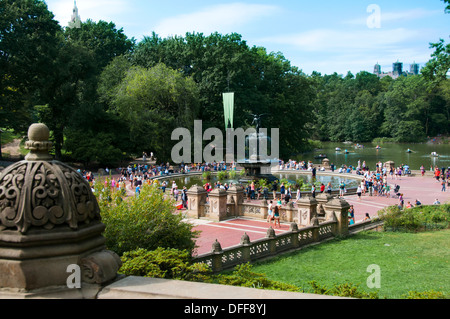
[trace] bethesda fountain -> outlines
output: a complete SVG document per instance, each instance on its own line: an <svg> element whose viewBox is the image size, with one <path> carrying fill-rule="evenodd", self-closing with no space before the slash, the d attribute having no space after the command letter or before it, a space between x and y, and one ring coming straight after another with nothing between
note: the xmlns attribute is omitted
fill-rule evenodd
<svg viewBox="0 0 450 319"><path fill-rule="evenodd" d="M267 149L271 147L272 139L263 131L261 131L261 117L262 117L268 114L252 114L253 118L252 124L255 128L255 131L247 136L245 142L245 158L241 159L237 159L237 164L243 168L245 172L239 180L239 182L248 183L262 179L264 179L270 182L278 179L271 174L271 167L274 162L278 163L278 159L270 159L267 155Z"/></svg>

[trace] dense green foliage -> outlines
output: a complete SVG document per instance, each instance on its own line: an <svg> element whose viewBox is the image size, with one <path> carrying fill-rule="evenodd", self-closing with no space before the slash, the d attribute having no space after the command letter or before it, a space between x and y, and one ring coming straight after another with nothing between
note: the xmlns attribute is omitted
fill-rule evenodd
<svg viewBox="0 0 450 319"><path fill-rule="evenodd" d="M112 192L109 186L107 187L100 182L95 185L95 193L99 203L101 212L102 220L106 227L103 234L106 239L106 246L111 250L122 256L124 252L136 250L140 248L148 250L152 250L159 247L170 248L184 249L192 252L195 247L195 239L199 234L192 229L193 226L189 223L184 222L182 214L174 210L174 201L164 197L162 192L155 184L151 185L143 185L139 196L134 196L126 197L118 191Z"/></svg>
<svg viewBox="0 0 450 319"><path fill-rule="evenodd" d="M159 247L154 250L148 250L140 248L129 252L125 252L121 258L123 264L120 269L120 272L129 276L137 276L183 280L204 281L211 272L209 268L205 264L193 263L190 252L186 250L181 250L173 248L169 249Z"/></svg>
<svg viewBox="0 0 450 319"><path fill-rule="evenodd" d="M450 204L441 204L443 205L422 206L418 206L411 208L407 208L402 210L396 206L391 206L383 209L378 212L378 217L384 221L384 229L389 230L418 231L449 228L450 224Z"/></svg>
<svg viewBox="0 0 450 319"><path fill-rule="evenodd" d="M362 142L372 141L376 138L385 137L394 142L421 142L428 136L435 136L439 134L449 134L450 122L450 102L448 93L450 85L449 80L443 81L436 87L422 75L398 77L395 81L390 76L379 79L377 75L362 71L355 76L349 74L344 77L337 74L321 76L315 73L312 77L317 94L314 103L316 118L314 125L314 138L322 140L341 141L348 140Z"/></svg>
<svg viewBox="0 0 450 319"><path fill-rule="evenodd" d="M163 39L154 33L137 43L134 38L130 39L111 22L86 20L79 28L62 28L42 0L0 1L0 128L11 129L23 136L31 122L40 121L46 123L50 129L56 158L77 161L86 164L113 165L130 156L153 152L161 163L169 161L171 148L179 141L172 141L170 132L176 127L193 128L193 119L202 120L203 131L211 127L224 128L222 92L235 92L234 128L248 128L253 120L251 114L270 114L262 118L262 127L280 129L280 157L285 159L313 147L311 140L334 141L351 140L357 142L371 141L375 138L397 142L418 142L429 136L449 134L450 120L450 80L446 77L450 66L450 46L442 39L429 45L434 51L429 62L422 70L422 75L380 79L375 75L364 71L357 74L338 75L304 74L300 68L294 66L279 52L267 52L264 47L249 46L237 32L225 35L193 33Z"/></svg>

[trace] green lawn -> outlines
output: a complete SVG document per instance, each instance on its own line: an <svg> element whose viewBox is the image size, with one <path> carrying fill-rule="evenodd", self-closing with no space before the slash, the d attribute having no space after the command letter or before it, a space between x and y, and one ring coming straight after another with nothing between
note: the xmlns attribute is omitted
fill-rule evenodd
<svg viewBox="0 0 450 319"><path fill-rule="evenodd" d="M331 288L336 284L351 283L359 286L359 289L369 292L377 291L380 298L401 298L410 291L424 292L432 290L442 292L448 296L450 292L450 229L432 232L414 233L392 232L364 232L342 240L337 240L306 248L299 251L279 256L267 261L254 264L253 270L258 273L265 273L269 279L296 285L303 288L305 292L313 292L309 282L314 280L321 285ZM367 278L373 273L367 271L367 267L372 264L380 266L380 289L367 287Z"/></svg>

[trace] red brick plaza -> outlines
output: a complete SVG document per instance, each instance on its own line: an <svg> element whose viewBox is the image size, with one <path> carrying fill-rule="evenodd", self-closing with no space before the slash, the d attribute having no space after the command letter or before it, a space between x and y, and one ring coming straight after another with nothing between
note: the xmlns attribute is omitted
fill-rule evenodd
<svg viewBox="0 0 450 319"><path fill-rule="evenodd" d="M388 179L388 182L391 186L391 197L363 195L359 201L357 195L348 195L344 198L349 204L354 206L356 222L363 220L367 212L372 217L377 216L377 212L385 207L398 204L399 200L393 193L394 185L400 185L400 191L403 195L405 206L409 201L413 205L417 199L424 205L431 205L437 199L442 203L450 202L450 191L441 192L441 185L430 175L421 176L419 172L414 172L416 176L401 177L401 179ZM202 232L196 242L198 247L196 253L199 254L210 252L213 244L217 238L222 248L238 245L243 234L246 233L252 241L266 236L267 230L270 226L265 220L258 220L242 218L237 218L219 222L213 222L202 220L190 220L196 225L193 230L198 230ZM274 228L277 234L288 231L290 225L281 223L281 228Z"/></svg>

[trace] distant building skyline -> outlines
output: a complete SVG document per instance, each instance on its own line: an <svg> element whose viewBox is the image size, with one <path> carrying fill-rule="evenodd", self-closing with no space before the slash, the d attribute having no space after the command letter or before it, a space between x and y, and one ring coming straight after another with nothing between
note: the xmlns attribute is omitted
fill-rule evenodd
<svg viewBox="0 0 450 319"><path fill-rule="evenodd" d="M381 67L378 63L375 64L373 73L377 75L378 77L382 78L386 76L389 76L396 80L399 76L407 76L418 75L420 71L419 70L419 64L414 61L410 66L410 70L408 71L403 71L403 63L398 61L393 63L391 72L382 72Z"/></svg>

